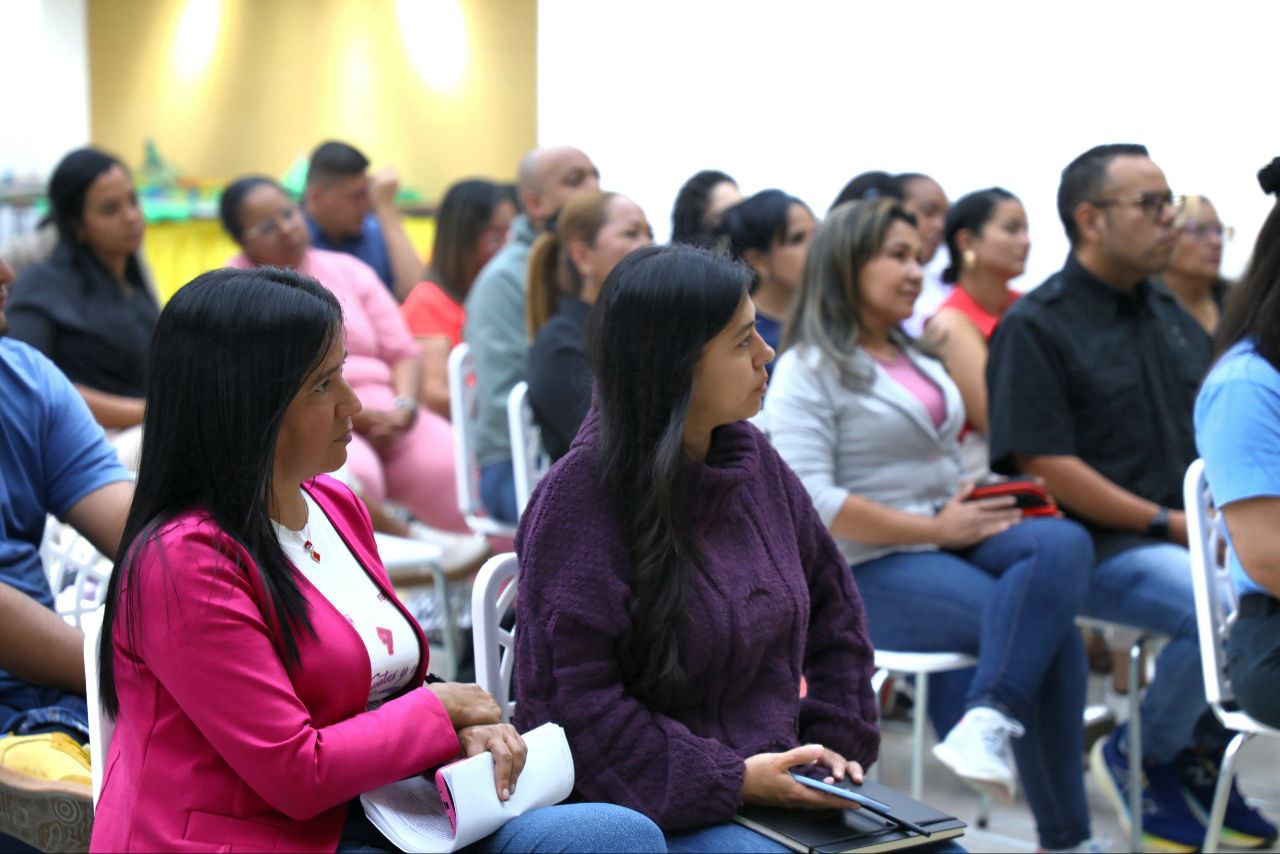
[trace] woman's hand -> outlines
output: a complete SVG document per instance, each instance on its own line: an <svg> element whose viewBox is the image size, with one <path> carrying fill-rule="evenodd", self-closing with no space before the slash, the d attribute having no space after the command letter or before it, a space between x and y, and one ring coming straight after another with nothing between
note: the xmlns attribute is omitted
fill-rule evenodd
<svg viewBox="0 0 1280 854"><path fill-rule="evenodd" d="M436 695L441 702L455 729L459 731L469 727L500 724L501 719L501 710L493 697L477 685L451 682L438 682L424 686Z"/></svg>
<svg viewBox="0 0 1280 854"><path fill-rule="evenodd" d="M411 424L412 414L401 410L379 410L364 408L353 417L353 427L356 432L365 438L376 448L385 449L401 436Z"/></svg>
<svg viewBox="0 0 1280 854"><path fill-rule="evenodd" d="M463 728L458 731L458 738L464 757L471 757L488 751L493 756L495 785L500 801L508 800L515 789L516 781L524 767L527 755L527 746L513 726L506 724L490 724Z"/></svg>
<svg viewBox="0 0 1280 854"><path fill-rule="evenodd" d="M1022 515L1013 496L1007 496L970 500L966 500L974 488L972 483L964 483L956 494L952 496L934 518L937 534L936 541L939 546L948 549L966 548L1004 531L1021 521Z"/></svg>
<svg viewBox="0 0 1280 854"><path fill-rule="evenodd" d="M844 809L859 808L855 802L805 786L792 778L789 771L794 767L821 763L832 771L825 782L835 782L846 777L860 784L863 778L862 768L856 763L847 761L840 755L819 745L806 745L783 753L765 753L752 756L745 760L745 771L741 794L742 801L746 804L814 809Z"/></svg>

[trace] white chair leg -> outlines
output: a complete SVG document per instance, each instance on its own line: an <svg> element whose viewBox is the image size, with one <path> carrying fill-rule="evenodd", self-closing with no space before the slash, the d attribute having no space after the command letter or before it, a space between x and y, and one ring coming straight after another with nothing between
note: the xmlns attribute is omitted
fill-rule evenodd
<svg viewBox="0 0 1280 854"><path fill-rule="evenodd" d="M918 801L923 798L923 774L925 731L928 715L928 698L929 679L928 674L918 673L914 676L915 696L913 715L911 782L911 797Z"/></svg>
<svg viewBox="0 0 1280 854"><path fill-rule="evenodd" d="M986 830L988 828L991 811L992 801L990 795L985 792L980 793L979 809L976 821L977 828Z"/></svg>
<svg viewBox="0 0 1280 854"><path fill-rule="evenodd" d="M1202 849L1205 854L1212 854L1217 850L1228 798L1235 771L1235 765L1240 750L1250 737L1248 733L1240 732L1233 737L1225 751L1220 767L1204 843Z"/></svg>
<svg viewBox="0 0 1280 854"><path fill-rule="evenodd" d="M1143 839L1142 788L1143 773L1142 766L1143 757L1140 712L1141 699L1140 695L1142 654L1148 637L1141 634L1130 649L1129 690L1129 746L1128 798L1130 819L1131 851L1141 851Z"/></svg>
<svg viewBox="0 0 1280 854"><path fill-rule="evenodd" d="M431 567L434 578L434 587L441 607L442 631L443 644L448 664L447 672L437 674L449 681L455 679L460 667L460 653L461 647L456 618L451 600L450 589L443 567L438 561L433 561Z"/></svg>

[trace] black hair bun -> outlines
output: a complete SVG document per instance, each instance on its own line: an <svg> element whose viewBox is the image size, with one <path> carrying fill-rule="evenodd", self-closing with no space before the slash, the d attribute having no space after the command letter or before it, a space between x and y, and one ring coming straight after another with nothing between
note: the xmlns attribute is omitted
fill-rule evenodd
<svg viewBox="0 0 1280 854"><path fill-rule="evenodd" d="M1280 190L1280 157L1276 157L1265 167L1258 172L1258 180L1264 192L1268 194L1277 194Z"/></svg>

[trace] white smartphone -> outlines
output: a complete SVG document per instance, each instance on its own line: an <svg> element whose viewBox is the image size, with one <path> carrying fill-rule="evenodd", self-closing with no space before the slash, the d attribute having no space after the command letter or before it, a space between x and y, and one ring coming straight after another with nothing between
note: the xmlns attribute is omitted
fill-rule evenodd
<svg viewBox="0 0 1280 854"><path fill-rule="evenodd" d="M793 771L791 775L797 782L815 789L844 798L877 811L888 812L891 808L886 804L835 784L829 783L802 775Z"/></svg>

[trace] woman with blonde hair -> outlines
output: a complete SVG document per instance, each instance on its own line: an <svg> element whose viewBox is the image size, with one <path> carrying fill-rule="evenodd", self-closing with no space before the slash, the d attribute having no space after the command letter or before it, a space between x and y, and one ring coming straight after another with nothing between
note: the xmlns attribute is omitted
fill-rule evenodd
<svg viewBox="0 0 1280 854"><path fill-rule="evenodd" d="M1229 286L1219 272L1224 245L1234 236L1234 230L1223 225L1214 206L1207 197L1199 195L1184 196L1174 222L1177 237L1168 268L1161 274L1162 281L1174 295L1180 305L1205 331L1208 336L1213 336L1223 313Z"/></svg>
<svg viewBox="0 0 1280 854"><path fill-rule="evenodd" d="M566 453L590 407L592 379L584 348L587 317L605 280L619 261L633 250L652 244L652 231L642 210L627 197L614 193L592 192L570 202L531 249L526 303L529 332L533 342L528 361L529 398L545 449L554 461Z"/></svg>

